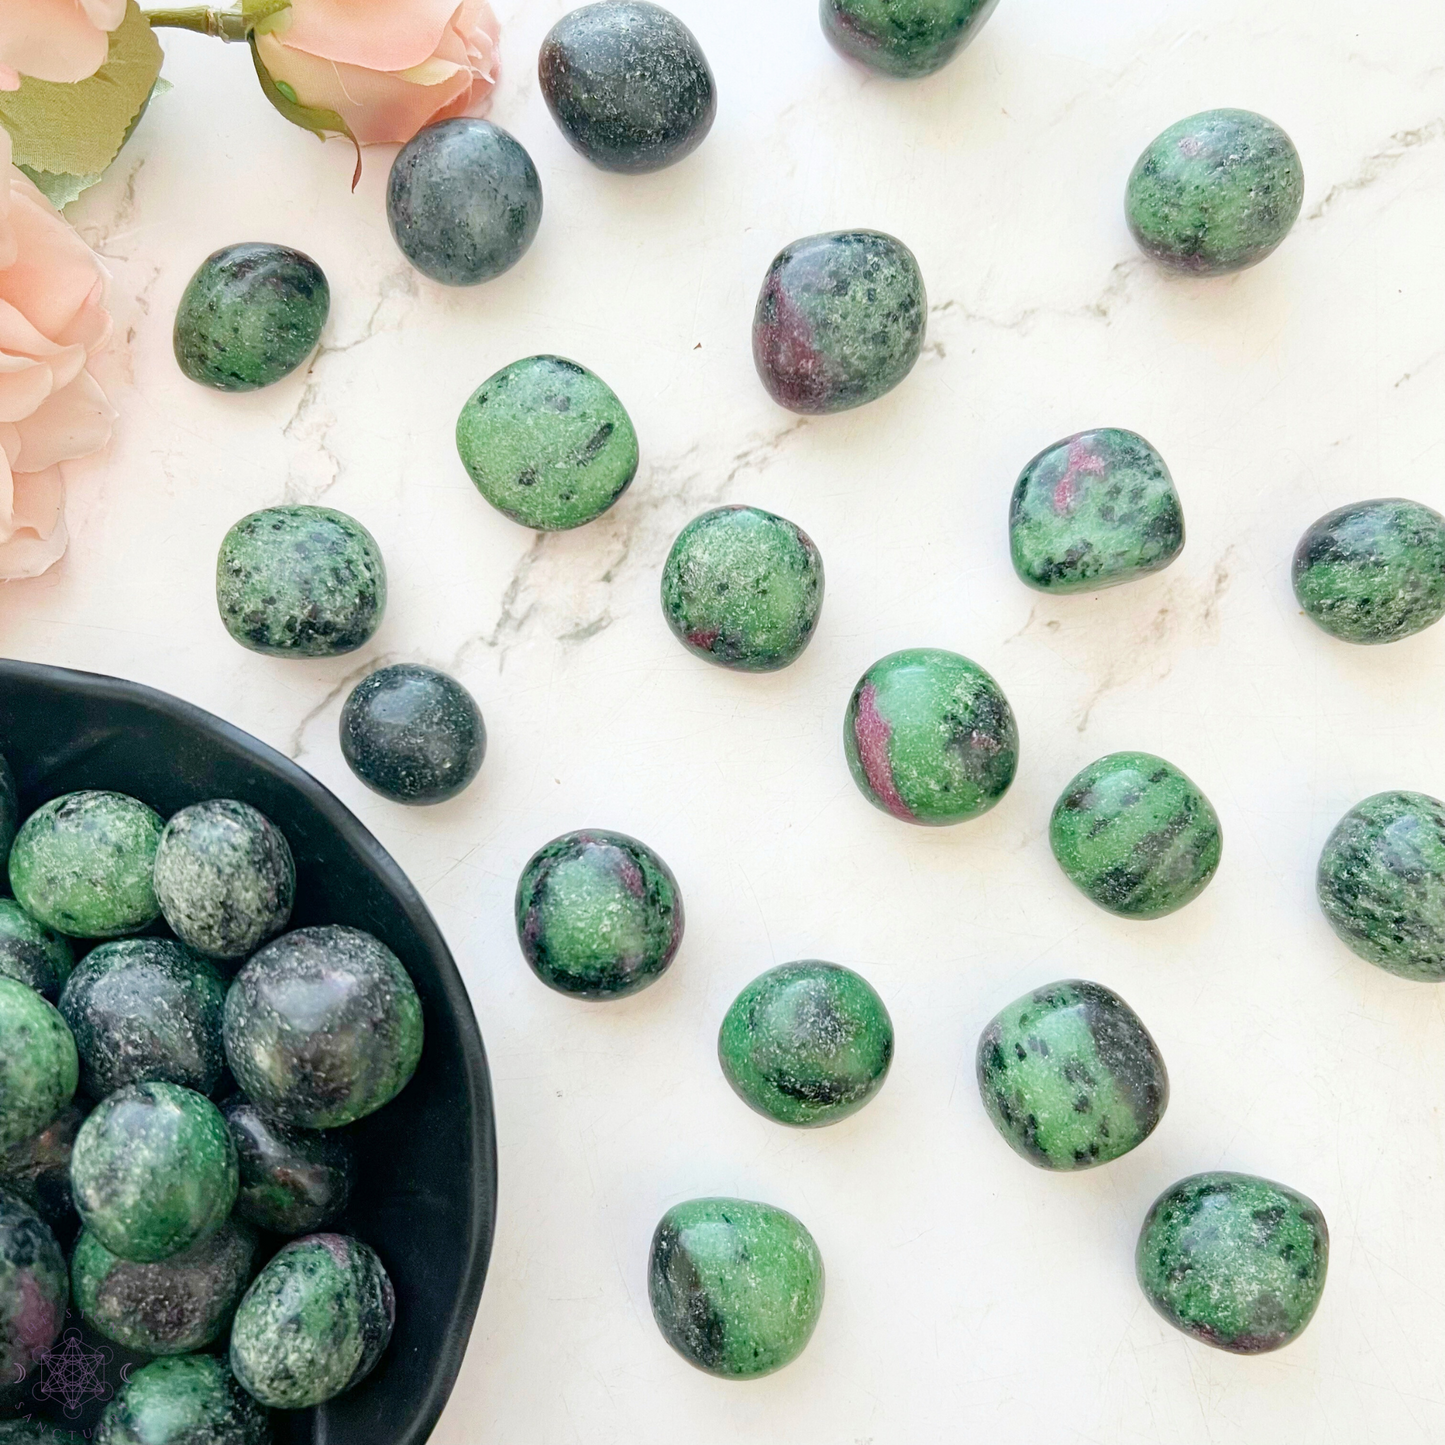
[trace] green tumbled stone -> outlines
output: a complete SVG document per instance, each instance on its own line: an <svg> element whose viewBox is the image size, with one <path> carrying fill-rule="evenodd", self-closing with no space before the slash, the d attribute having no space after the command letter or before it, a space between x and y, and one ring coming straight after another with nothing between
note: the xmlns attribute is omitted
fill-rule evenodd
<svg viewBox="0 0 1445 1445"><path fill-rule="evenodd" d="M226 533L218 557L216 583L218 608L229 634L244 647L267 655L289 657L325 657L349 653L364 645L380 625L387 602L387 583L384 562L373 536L353 517L327 508L296 504L266 509L243 518Z"/></svg>
<svg viewBox="0 0 1445 1445"><path fill-rule="evenodd" d="M18 792L12 770L4 755L0 753L0 866L5 864L19 825L19 809Z"/></svg>
<svg viewBox="0 0 1445 1445"><path fill-rule="evenodd" d="M247 1391L273 1408L300 1409L319 1404L353 1387L371 1371L387 1347L395 1321L395 1299L391 1281L374 1251L356 1239L334 1234L318 1234L293 1242L282 1249L262 1271L241 1302L233 1324L230 1348L231 1367Z"/></svg>
<svg viewBox="0 0 1445 1445"><path fill-rule="evenodd" d="M74 966L74 951L68 939L34 919L13 899L0 899L0 975L25 984L54 1002Z"/></svg>
<svg viewBox="0 0 1445 1445"><path fill-rule="evenodd" d="M297 368L315 349L329 312L330 294L326 277L314 260L298 250L266 243L244 243L217 250L196 271L182 295L174 326L173 346L180 369L193 381L226 392L244 392L271 385Z"/></svg>
<svg viewBox="0 0 1445 1445"><path fill-rule="evenodd" d="M68 980L57 1006L73 1033L81 1062L81 1090L95 1101L128 1084L149 1081L171 1082L207 1095L215 1088L225 1064L220 1028L227 988L211 964L181 944L167 939L143 937L101 945L88 954Z"/></svg>
<svg viewBox="0 0 1445 1445"><path fill-rule="evenodd" d="M1122 999L1101 984L1067 979L1026 994L1001 1011L982 1032L976 1052L976 1072L983 1104L998 1130L1021 1157L1042 1168L1067 1171L1085 1169L1115 1160L1141 1144L1158 1124L1168 1104L1169 1084L1163 1058L1143 1023Z"/></svg>
<svg viewBox="0 0 1445 1445"><path fill-rule="evenodd" d="M0 1150L7 1150L41 1131L71 1101L77 1085L79 1065L75 1042L60 1013L32 989L10 978L0 978Z"/></svg>
<svg viewBox="0 0 1445 1445"><path fill-rule="evenodd" d="M894 1028L884 1003L867 981L848 969L827 962L805 961L775 967L750 983L729 1008L719 1032L718 1053L724 1075L737 1094L757 1112L785 1124L807 1127L829 1125L860 1110L883 1086L894 1052Z"/></svg>
<svg viewBox="0 0 1445 1445"><path fill-rule="evenodd" d="M1213 878L1221 857L1222 835L1218 817L1206 797L1188 777L1167 761L1145 752L1122 752L1104 756L1080 772L1067 786L1054 808L1050 824L1050 845L1063 871L1082 892L1102 908L1125 917L1150 920L1172 912L1193 900Z"/></svg>
<svg viewBox="0 0 1445 1445"><path fill-rule="evenodd" d="M729 1198L703 1198L676 1205L663 1216L652 1238L649 1273L649 1296L655 1320L668 1343L689 1362L711 1374L730 1379L753 1379L784 1367L803 1351L817 1323L824 1296L824 1264L813 1238L800 1221L784 1210L765 1204Z"/></svg>
<svg viewBox="0 0 1445 1445"><path fill-rule="evenodd" d="M0 1385L10 1386L25 1378L36 1359L52 1346L60 1332L66 1312L68 1284L64 1258L52 1232L28 1202L0 1190Z"/></svg>
<svg viewBox="0 0 1445 1445"><path fill-rule="evenodd" d="M643 843L625 835L599 829L568 833L548 843L529 860L519 880L515 901L516 927L524 957L542 982L559 992L590 1000L614 999L633 994L655 982L670 965L680 945L684 927L684 911L677 880L663 860Z"/></svg>
<svg viewBox="0 0 1445 1445"><path fill-rule="evenodd" d="M1398 790L1369 797L1349 811L1329 835L1317 869L1317 892L1321 907L1334 931L1355 954L1403 978L1431 982L1445 981L1445 803L1423 794Z"/></svg>
<svg viewBox="0 0 1445 1445"><path fill-rule="evenodd" d="M1157 451L1143 438L1130 431L1108 428L1076 434L1044 450L1026 465L1014 489L1008 518L1013 565L1020 579L1037 590L1062 593L1102 590L1163 569L1179 555L1186 539L1182 511L1169 471Z"/></svg>
<svg viewBox="0 0 1445 1445"><path fill-rule="evenodd" d="M926 77L943 67L974 39L996 6L998 0L820 0L820 19L824 33L837 50L881 73L902 78Z"/></svg>
<svg viewBox="0 0 1445 1445"><path fill-rule="evenodd" d="M890 654L873 665L856 685L846 712L844 736L847 762L858 787L875 806L905 821L934 826L950 825L974 818L994 807L1012 783L1018 764L1018 732L1012 709L994 679L976 664L958 654L936 649L911 649Z"/></svg>
<svg viewBox="0 0 1445 1445"><path fill-rule="evenodd" d="M200 1354L157 1360L132 1374L105 1410L94 1436L95 1445L270 1445L274 1438L267 1410L241 1387L224 1361Z"/></svg>
<svg viewBox="0 0 1445 1445"><path fill-rule="evenodd" d="M1300 540L1293 559L1292 578L1297 601L1310 618L1333 637L1358 645L1394 642L1424 630L1445 615L1445 518L1431 508L1404 499L1382 499L1352 504L1332 511L1314 523Z"/></svg>
<svg viewBox="0 0 1445 1445"><path fill-rule="evenodd" d="M708 661L740 671L773 671L788 665L802 653L814 633L823 599L824 569L818 549L805 532L782 517L750 506L724 506L705 513L690 522L676 538L663 570L661 589L663 611L670 628L688 650Z"/></svg>
<svg viewBox="0 0 1445 1445"><path fill-rule="evenodd" d="M0 1420L0 1445L86 1445L86 1437L76 1432L62 1430L37 1419Z"/></svg>
<svg viewBox="0 0 1445 1445"><path fill-rule="evenodd" d="M350 1198L356 1171L353 1149L344 1134L289 1128L268 1119L253 1103L238 1094L221 1106L238 1153L241 1184L234 1213L254 1224L278 1234L293 1236L314 1232L340 1214Z"/></svg>
<svg viewBox="0 0 1445 1445"><path fill-rule="evenodd" d="M0 1190L19 1196L32 1206L53 1230L65 1229L69 1235L75 1218L70 1181L70 1162L75 1138L85 1115L85 1109L72 1103L61 1110L44 1128L0 1154Z"/></svg>
<svg viewBox="0 0 1445 1445"><path fill-rule="evenodd" d="M512 363L484 381L463 406L456 425L456 445L463 464L483 498L512 520L538 531L566 530L585 524L612 507L633 480L639 464L639 445L633 425L617 395L591 371L565 358L541 354Z"/></svg>
<svg viewBox="0 0 1445 1445"><path fill-rule="evenodd" d="M55 798L32 813L18 833L9 861L9 876L16 900L38 921L66 935L88 938L108 938L138 931L156 918L160 912L153 886L153 864L164 821L139 800L116 792L82 791Z"/></svg>
<svg viewBox="0 0 1445 1445"><path fill-rule="evenodd" d="M1214 276L1239 271L1262 261L1285 239L1301 210L1304 186L1303 167L1295 147L1283 130L1266 118L1247 110L1221 109L1190 116L1165 130L1143 151L1128 180L1125 212L1131 232L1145 253L1168 268L1193 275Z"/></svg>
<svg viewBox="0 0 1445 1445"><path fill-rule="evenodd" d="M127 1086L106 1098L82 1124L73 1149L71 1173L75 1204L85 1226L113 1253L129 1261L147 1263L169 1258L218 1230L230 1212L238 1190L237 1155L225 1122L215 1105L196 1092L168 1083L148 1082Z"/></svg>
<svg viewBox="0 0 1445 1445"><path fill-rule="evenodd" d="M257 1246L256 1232L247 1224L230 1220L214 1233L188 1249L159 1262L140 1263L123 1260L109 1251L89 1229L81 1233L70 1260L73 1298L87 1324L99 1334L138 1353L155 1356L187 1354L204 1348L222 1335L249 1282Z"/></svg>
<svg viewBox="0 0 1445 1445"><path fill-rule="evenodd" d="M1138 1242L1135 1262L1140 1285L1153 1308L1172 1325L1201 1342L1238 1354L1257 1354L1277 1349L1297 1338L1312 1318L1324 1289L1328 1260L1328 1229L1319 1208L1301 1193L1259 1177L1229 1172L1210 1172L1183 1179L1162 1194L1147 1214Z"/></svg>

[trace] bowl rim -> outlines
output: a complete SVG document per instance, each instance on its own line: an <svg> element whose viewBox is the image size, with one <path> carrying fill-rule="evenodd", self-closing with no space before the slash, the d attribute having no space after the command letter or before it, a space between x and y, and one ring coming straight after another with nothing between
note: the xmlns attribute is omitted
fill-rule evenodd
<svg viewBox="0 0 1445 1445"><path fill-rule="evenodd" d="M475 1206L469 1211L467 1249L459 1288L446 1323L443 1348L435 1360L428 1388L416 1402L409 1426L388 1445L425 1445L455 1386L475 1321L494 1239L497 1204L497 1159L495 1121L489 1067L473 1005L445 938L415 885L360 819L312 774L268 744L213 713L160 689L119 677L0 657L0 687L13 680L63 687L98 703L122 701L156 711L178 724L215 735L275 779L297 790L381 877L436 966L438 981L455 1022L464 1065L464 1088L477 1139L468 1191Z"/></svg>

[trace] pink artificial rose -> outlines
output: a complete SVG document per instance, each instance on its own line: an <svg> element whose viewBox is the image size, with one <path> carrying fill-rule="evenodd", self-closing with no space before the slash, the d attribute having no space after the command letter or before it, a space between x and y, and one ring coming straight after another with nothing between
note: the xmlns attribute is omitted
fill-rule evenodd
<svg viewBox="0 0 1445 1445"><path fill-rule="evenodd" d="M94 75L107 58L109 33L119 27L126 12L126 0L0 0L0 90L18 89L22 75L53 82L74 83Z"/></svg>
<svg viewBox="0 0 1445 1445"><path fill-rule="evenodd" d="M484 114L498 75L498 23L486 0L292 0L290 7L257 29L258 55L275 81L289 87L303 106L338 112L361 144L405 142L430 122L458 116Z"/></svg>
<svg viewBox="0 0 1445 1445"><path fill-rule="evenodd" d="M0 128L0 581L38 575L60 558L67 544L61 463L95 453L108 442L116 414L87 368L88 357L108 344L112 320L104 305L107 275L98 258L23 173L11 165L11 137Z"/></svg>

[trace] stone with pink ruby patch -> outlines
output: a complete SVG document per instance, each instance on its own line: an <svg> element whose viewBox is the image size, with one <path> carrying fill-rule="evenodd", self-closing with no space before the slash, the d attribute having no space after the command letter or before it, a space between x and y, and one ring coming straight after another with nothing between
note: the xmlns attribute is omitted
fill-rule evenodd
<svg viewBox="0 0 1445 1445"><path fill-rule="evenodd" d="M945 826L973 819L995 806L1013 782L1018 762L1018 733L1013 711L995 680L977 664L957 654L939 649L909 649L885 656L863 675L852 694L845 717L845 751L854 780L870 803L902 820L928 826Z"/></svg>
<svg viewBox="0 0 1445 1445"><path fill-rule="evenodd" d="M1124 429L1106 428L1078 433L1045 449L1029 462L1017 481L1010 504L1009 523L1012 559L1017 574L1030 588L1057 593L1099 591L1163 569L1177 557L1185 544L1185 529L1181 505L1167 466L1155 448L1141 436Z"/></svg>
<svg viewBox="0 0 1445 1445"><path fill-rule="evenodd" d="M65 1260L53 1233L30 1205L14 1195L0 1192L0 1380L7 1386L25 1378L37 1358L54 1344L64 1319L69 1290Z"/></svg>

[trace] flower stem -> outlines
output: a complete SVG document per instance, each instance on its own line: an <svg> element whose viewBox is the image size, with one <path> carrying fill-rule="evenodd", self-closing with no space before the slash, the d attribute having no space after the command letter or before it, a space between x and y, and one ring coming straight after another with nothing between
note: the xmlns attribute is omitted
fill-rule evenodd
<svg viewBox="0 0 1445 1445"><path fill-rule="evenodd" d="M144 12L145 18L153 28L158 27L180 28L229 41L245 41L254 21L237 11L220 11L203 7L186 7L161 9Z"/></svg>

